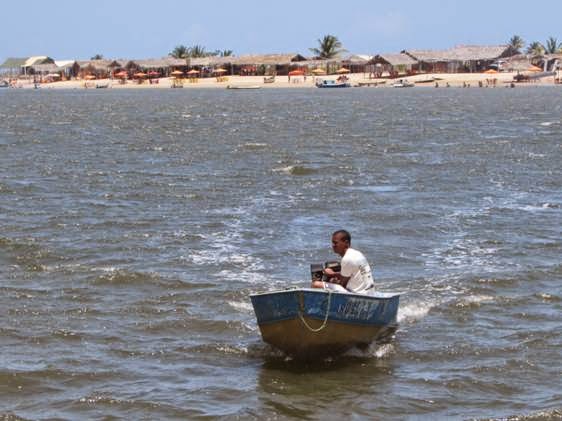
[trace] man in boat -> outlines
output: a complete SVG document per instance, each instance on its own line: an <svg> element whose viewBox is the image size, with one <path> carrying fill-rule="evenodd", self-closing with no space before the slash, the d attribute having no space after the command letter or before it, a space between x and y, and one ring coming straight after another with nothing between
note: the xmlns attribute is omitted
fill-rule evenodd
<svg viewBox="0 0 562 421"><path fill-rule="evenodd" d="M370 294L374 292L374 283L370 266L364 255L359 251L351 248L351 235L346 230L340 230L333 233L332 238L332 248L334 252L342 257L341 262L341 272L336 272L330 268L324 269L324 274L329 277L329 282L315 281L311 284L313 288L321 288L344 292L350 292L362 294Z"/></svg>

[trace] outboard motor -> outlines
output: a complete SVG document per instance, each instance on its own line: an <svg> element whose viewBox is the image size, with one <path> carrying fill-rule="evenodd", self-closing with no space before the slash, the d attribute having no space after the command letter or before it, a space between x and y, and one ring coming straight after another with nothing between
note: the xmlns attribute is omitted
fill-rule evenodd
<svg viewBox="0 0 562 421"><path fill-rule="evenodd" d="M321 264L311 264L311 277L312 281L322 281L327 282L329 279L323 272L324 269L329 268L337 272L341 272L341 267L340 262L331 261Z"/></svg>

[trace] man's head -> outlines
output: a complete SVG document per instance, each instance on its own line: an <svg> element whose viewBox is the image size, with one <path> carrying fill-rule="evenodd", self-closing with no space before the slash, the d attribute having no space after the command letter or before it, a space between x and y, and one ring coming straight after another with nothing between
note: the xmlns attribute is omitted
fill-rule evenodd
<svg viewBox="0 0 562 421"><path fill-rule="evenodd" d="M345 230L338 230L332 234L332 248L335 253L343 257L348 249L351 245L351 235Z"/></svg>

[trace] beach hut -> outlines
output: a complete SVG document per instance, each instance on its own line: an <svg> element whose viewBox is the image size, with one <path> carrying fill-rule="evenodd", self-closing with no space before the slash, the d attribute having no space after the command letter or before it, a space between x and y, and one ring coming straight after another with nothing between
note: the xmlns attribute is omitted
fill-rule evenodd
<svg viewBox="0 0 562 421"><path fill-rule="evenodd" d="M513 48L508 45L482 46L473 45L461 45L445 50L404 50L403 53L408 55L417 61L414 70L420 72L445 73L482 72L500 59L512 56L517 53Z"/></svg>
<svg viewBox="0 0 562 421"><path fill-rule="evenodd" d="M79 67L78 75L79 75L84 79L87 74L92 74L96 75L98 79L102 79L109 78L115 70L123 67L121 62L113 60L99 59L100 60L78 61L77 63Z"/></svg>
<svg viewBox="0 0 562 421"><path fill-rule="evenodd" d="M361 54L350 54L342 58L340 63L342 67L349 69L351 73L366 73L368 70L368 66L369 62L373 59L373 55Z"/></svg>
<svg viewBox="0 0 562 421"><path fill-rule="evenodd" d="M413 66L417 64L417 61L409 55L402 53L383 53L375 56L369 61L367 71L368 69L369 74L376 78L381 78L383 74L395 77L412 73Z"/></svg>
<svg viewBox="0 0 562 421"><path fill-rule="evenodd" d="M292 54L278 54L256 55L246 55L232 58L232 72L242 75L288 75L288 73L296 68L305 67L300 64L307 61L306 57L299 54L290 53Z"/></svg>

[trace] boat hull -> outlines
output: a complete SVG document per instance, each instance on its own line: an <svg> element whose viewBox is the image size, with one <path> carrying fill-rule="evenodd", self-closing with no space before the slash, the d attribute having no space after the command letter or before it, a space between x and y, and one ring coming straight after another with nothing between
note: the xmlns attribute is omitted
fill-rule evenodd
<svg viewBox="0 0 562 421"><path fill-rule="evenodd" d="M342 88L350 88L351 86L351 84L347 83L340 83L336 84L321 84L315 85L319 88L335 89Z"/></svg>
<svg viewBox="0 0 562 421"><path fill-rule="evenodd" d="M296 289L255 295L250 296L263 340L291 356L301 359L312 359L339 354L355 346L366 345L396 330L396 318L399 302L399 294L378 294L374 296L330 292L313 289Z"/></svg>

